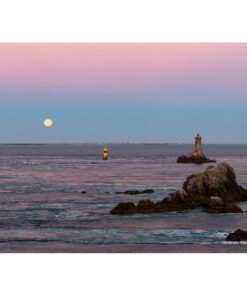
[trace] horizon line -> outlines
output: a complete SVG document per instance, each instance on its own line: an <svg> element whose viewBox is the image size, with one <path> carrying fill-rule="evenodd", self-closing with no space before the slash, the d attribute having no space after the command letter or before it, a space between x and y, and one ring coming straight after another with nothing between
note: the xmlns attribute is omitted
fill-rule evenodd
<svg viewBox="0 0 247 296"><path fill-rule="evenodd" d="M17 142L19 143L0 143L0 145L88 145L92 144L97 145L174 145L178 146L183 145L193 145L196 143L182 143L166 142L162 143L150 142L151 143L145 142L74 142L68 143L70 142L46 143L30 143L32 142L23 143ZM247 143L202 143L202 147L204 145L247 145Z"/></svg>

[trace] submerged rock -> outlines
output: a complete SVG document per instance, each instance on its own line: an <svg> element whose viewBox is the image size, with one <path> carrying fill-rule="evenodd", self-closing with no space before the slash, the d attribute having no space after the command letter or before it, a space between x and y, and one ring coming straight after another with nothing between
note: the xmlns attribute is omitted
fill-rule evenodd
<svg viewBox="0 0 247 296"><path fill-rule="evenodd" d="M149 194L154 193L154 190L152 189L147 189L142 191L136 190L129 190L122 192L116 192L116 194L126 194L130 195L145 194Z"/></svg>
<svg viewBox="0 0 247 296"><path fill-rule="evenodd" d="M227 241L247 241L247 232L239 229L234 232L229 234L226 238Z"/></svg>
<svg viewBox="0 0 247 296"><path fill-rule="evenodd" d="M242 213L241 208L233 204L234 202L247 201L247 190L237 184L235 173L233 169L228 163L224 162L215 167L211 165L212 166L207 167L203 173L189 175L183 185L183 188L171 193L169 196L160 201L155 203L149 200L141 200L136 207L133 203L121 203L111 211L111 214L125 214L124 204L128 204L126 210L126 214L131 212L131 214L138 213L154 213L176 211L182 211L199 207L204 208L204 211L208 213Z"/></svg>
<svg viewBox="0 0 247 296"><path fill-rule="evenodd" d="M206 157L202 152L198 153L197 152L193 152L193 153L186 154L178 157L177 162L178 163L194 163L199 164L212 162L216 162L216 160L211 160Z"/></svg>

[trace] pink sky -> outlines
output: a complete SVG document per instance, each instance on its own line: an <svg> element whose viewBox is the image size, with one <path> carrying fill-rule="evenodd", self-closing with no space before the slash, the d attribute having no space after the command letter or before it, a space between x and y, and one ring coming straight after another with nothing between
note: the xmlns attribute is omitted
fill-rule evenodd
<svg viewBox="0 0 247 296"><path fill-rule="evenodd" d="M156 143L173 142L177 138L182 142L190 142L198 131L211 143L246 143L245 131L247 124L246 112L247 94L247 43L238 44L228 43L202 43L198 44L186 43L55 43L13 44L0 44L0 123L1 127L0 143L23 143L70 142L127 141ZM43 128L44 118L52 118L56 124L49 130ZM102 127L106 127L102 132Z"/></svg>
<svg viewBox="0 0 247 296"><path fill-rule="evenodd" d="M1 62L0 73L0 91L48 91L52 90L59 91L69 91L99 93L103 92L126 93L136 92L147 93L168 91L173 92L189 89L193 94L193 88L200 88L204 91L225 93L230 92L245 92L247 88L247 44L235 43L199 43L106 43L6 43L0 45L0 58Z"/></svg>

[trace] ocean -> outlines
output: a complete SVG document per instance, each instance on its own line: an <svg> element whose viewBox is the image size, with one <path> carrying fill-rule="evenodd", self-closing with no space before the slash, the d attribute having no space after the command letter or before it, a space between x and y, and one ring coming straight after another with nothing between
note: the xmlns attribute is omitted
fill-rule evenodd
<svg viewBox="0 0 247 296"><path fill-rule="evenodd" d="M120 202L131 201L135 203L142 199L160 200L171 192L181 187L187 176L193 173L202 172L209 164L198 165L194 164L177 164L176 160L179 155L193 151L193 145L159 144L41 144L23 145L1 144L0 149L0 252L52 252L93 252L98 253L113 252L152 252L247 252L247 244L243 242L225 242L226 235L239 228L247 231L247 213L239 214L207 214L198 209L181 212L119 216L109 214L110 210ZM216 159L218 163L226 161L234 168L239 183L247 188L247 145L203 145L203 151L210 159ZM126 195L115 193L131 189L154 189L154 194ZM106 161L102 159L104 146L108 148L110 158ZM247 202L239 204L243 210L247 210Z"/></svg>

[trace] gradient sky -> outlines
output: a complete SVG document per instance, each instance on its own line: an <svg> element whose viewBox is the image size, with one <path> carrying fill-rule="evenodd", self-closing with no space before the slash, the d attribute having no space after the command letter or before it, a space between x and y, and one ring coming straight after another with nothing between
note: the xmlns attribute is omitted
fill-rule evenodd
<svg viewBox="0 0 247 296"><path fill-rule="evenodd" d="M205 143L247 143L247 43L113 43L1 43L0 48L0 143L62 143L85 142L127 142L164 143L178 141L184 143L194 142L194 137L197 132L201 133ZM50 128L43 127L43 120L48 117L54 121L54 125Z"/></svg>

